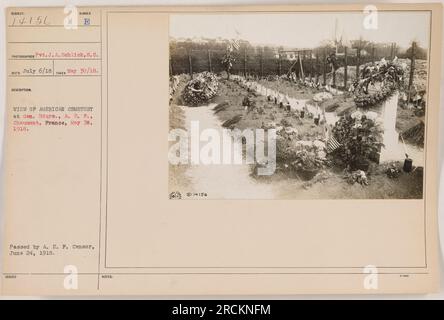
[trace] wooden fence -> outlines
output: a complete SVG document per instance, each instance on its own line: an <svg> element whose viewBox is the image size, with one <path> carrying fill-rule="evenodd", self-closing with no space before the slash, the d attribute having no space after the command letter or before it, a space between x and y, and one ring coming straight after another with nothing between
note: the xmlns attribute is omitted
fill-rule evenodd
<svg viewBox="0 0 444 320"><path fill-rule="evenodd" d="M336 55L337 63L337 70L333 72L332 64L326 62L330 53L326 50L315 53L311 50L304 50L294 51L298 57L291 60L287 59L283 53L279 53L279 57L265 57L262 53L256 54L248 53L241 49L235 54L236 59L231 70L231 74L250 75L262 78L272 75L281 75L286 74L290 71L295 72L297 79L307 78L323 84L327 84L327 78L331 79L332 86L344 89L348 87L355 79L364 64L377 61L383 58L392 59L396 56L396 45L393 43L389 55L383 55L379 54L375 47L366 49L365 55L362 54L363 50L355 49L352 55L346 46L341 53ZM221 62L225 52L224 50L182 50L170 55L170 75L187 73L191 75L205 71L209 71L217 73L223 72L225 68ZM409 93L413 82L413 77L415 65L415 44L413 44L410 56L411 62L409 80Z"/></svg>

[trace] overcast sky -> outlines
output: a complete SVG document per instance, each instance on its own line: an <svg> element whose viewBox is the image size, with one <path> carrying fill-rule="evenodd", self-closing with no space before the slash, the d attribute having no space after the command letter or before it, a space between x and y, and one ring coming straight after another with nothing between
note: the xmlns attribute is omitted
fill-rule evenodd
<svg viewBox="0 0 444 320"><path fill-rule="evenodd" d="M181 37L190 38L195 37L220 38L237 38L236 29L240 34L240 38L247 40L254 44L269 44L303 48L304 47L310 48L319 45L322 40L333 39L335 32L335 25L337 25L337 34L348 40L358 39L361 35L366 40L378 42L395 42L402 47L408 47L413 40L419 41L421 46L428 47L429 43L429 32L430 24L428 12L378 12L378 30L366 30L363 25L364 13L295 13L283 14L279 13L255 14L204 14L198 15L192 14L170 15L170 35L177 38Z"/></svg>

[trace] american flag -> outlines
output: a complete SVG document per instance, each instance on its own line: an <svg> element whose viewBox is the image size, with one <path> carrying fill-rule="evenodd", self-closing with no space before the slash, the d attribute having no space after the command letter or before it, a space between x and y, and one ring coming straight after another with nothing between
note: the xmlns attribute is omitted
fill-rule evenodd
<svg viewBox="0 0 444 320"><path fill-rule="evenodd" d="M327 153L330 153L334 151L340 147L341 145L341 143L337 141L332 132L332 126L326 123L324 129L325 127L325 137L327 141L326 145ZM325 122L327 122L325 111L325 106L322 110L322 113L324 117Z"/></svg>
<svg viewBox="0 0 444 320"><path fill-rule="evenodd" d="M231 39L229 42L228 46L228 50L230 51L239 50L240 47L239 40L235 39Z"/></svg>
<svg viewBox="0 0 444 320"><path fill-rule="evenodd" d="M237 39L233 39L229 40L229 42L228 47L229 51L239 50L240 46L240 32L236 29L235 28L236 38Z"/></svg>
<svg viewBox="0 0 444 320"><path fill-rule="evenodd" d="M328 139L327 144L327 152L330 153L332 152L341 146L341 144L335 139L333 135Z"/></svg>

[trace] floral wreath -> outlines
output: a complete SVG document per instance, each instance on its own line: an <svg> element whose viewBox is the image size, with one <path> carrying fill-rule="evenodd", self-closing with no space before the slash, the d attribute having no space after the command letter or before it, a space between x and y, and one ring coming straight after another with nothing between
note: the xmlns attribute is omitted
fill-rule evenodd
<svg viewBox="0 0 444 320"><path fill-rule="evenodd" d="M400 88L403 82L404 71L406 66L398 63L396 58L392 61L386 61L384 58L376 63L365 65L361 72L361 77L355 80L350 89L354 94L354 100L357 107L368 107L382 102L389 98L394 92L396 90ZM373 92L369 92L369 86L377 84L378 83L381 85L379 89Z"/></svg>
<svg viewBox="0 0 444 320"><path fill-rule="evenodd" d="M383 131L381 124L381 120L376 112L372 111L362 112L358 110L348 115L340 118L336 123L332 131L333 136L340 146L329 153L334 152L338 158L342 160L344 164L353 167L358 163L376 159L381 147L383 146L383 139L382 135Z"/></svg>

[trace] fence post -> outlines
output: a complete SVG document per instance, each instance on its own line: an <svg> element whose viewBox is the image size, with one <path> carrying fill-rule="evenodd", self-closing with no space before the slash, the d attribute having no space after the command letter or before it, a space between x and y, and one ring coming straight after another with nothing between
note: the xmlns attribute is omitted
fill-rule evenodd
<svg viewBox="0 0 444 320"><path fill-rule="evenodd" d="M281 55L279 52L278 63L278 68L279 76L281 76L282 72L282 62Z"/></svg>
<svg viewBox="0 0 444 320"><path fill-rule="evenodd" d="M334 68L334 66L332 66L332 87L334 87L335 89L336 85L336 72Z"/></svg>
<svg viewBox="0 0 444 320"><path fill-rule="evenodd" d="M302 78L303 79L301 80L305 82L305 76L304 67L305 55L305 51L302 51L302 59L300 61L300 66Z"/></svg>
<svg viewBox="0 0 444 320"><path fill-rule="evenodd" d="M247 58L246 47L244 50L244 76L246 79L247 75Z"/></svg>
<svg viewBox="0 0 444 320"><path fill-rule="evenodd" d="M411 102L410 101L411 95L411 88L413 84L414 71L415 67L416 42L412 42L411 53L411 61L409 78L408 89L408 99L407 103Z"/></svg>
<svg viewBox="0 0 444 320"><path fill-rule="evenodd" d="M356 70L356 79L359 79L359 75L360 63L360 53L361 49L359 48L357 48L357 55Z"/></svg>
<svg viewBox="0 0 444 320"><path fill-rule="evenodd" d="M373 44L372 49L372 51L371 60L373 64L375 61L375 47Z"/></svg>
<svg viewBox="0 0 444 320"><path fill-rule="evenodd" d="M326 52L324 48L323 53L323 84L325 87L326 83L326 70L327 66L326 61Z"/></svg>
<svg viewBox="0 0 444 320"><path fill-rule="evenodd" d="M332 74L332 85L335 89L336 85L336 72L333 62L331 65L332 72L331 70Z"/></svg>
<svg viewBox="0 0 444 320"><path fill-rule="evenodd" d="M305 55L305 51L302 51L301 54L301 58L299 62L299 66L301 74L301 77L302 81L305 81L305 73L303 71L304 69L303 68Z"/></svg>
<svg viewBox="0 0 444 320"><path fill-rule="evenodd" d="M192 62L192 58L190 53L188 50L189 69L189 73L191 78L193 78L193 73Z"/></svg>
<svg viewBox="0 0 444 320"><path fill-rule="evenodd" d="M169 61L169 70L170 78L173 74L172 63L172 58L170 54Z"/></svg>
<svg viewBox="0 0 444 320"><path fill-rule="evenodd" d="M302 70L301 66L302 68L302 63L301 52L298 51L298 62L297 64L299 65L297 69L295 70L299 70L298 75L299 73L299 80L301 80L303 76Z"/></svg>
<svg viewBox="0 0 444 320"><path fill-rule="evenodd" d="M348 74L347 73L348 65L347 47L345 47L344 50L344 88L346 91L347 87L347 78Z"/></svg>
<svg viewBox="0 0 444 320"><path fill-rule="evenodd" d="M312 50L310 50L309 53L309 70L310 68L309 75L309 79L310 83L312 81L313 73L313 65L312 54Z"/></svg>
<svg viewBox="0 0 444 320"><path fill-rule="evenodd" d="M260 77L262 80L263 76L263 47L260 54Z"/></svg>
<svg viewBox="0 0 444 320"><path fill-rule="evenodd" d="M298 80L300 76L300 71L297 66L298 66L299 62L299 54L298 52L296 56L296 52L294 55L294 59L296 60L292 61L292 66L295 68L291 70L294 70L295 75L295 79L297 79Z"/></svg>
<svg viewBox="0 0 444 320"><path fill-rule="evenodd" d="M208 51L208 62L209 72L212 72L212 66L211 57L211 53L209 49Z"/></svg>
<svg viewBox="0 0 444 320"><path fill-rule="evenodd" d="M319 81L319 73L320 69L319 62L319 54L317 51L316 56L316 85Z"/></svg>

